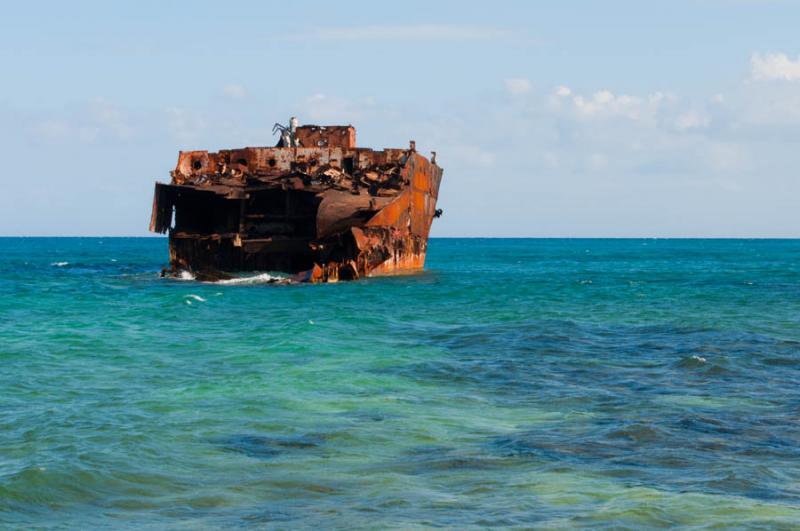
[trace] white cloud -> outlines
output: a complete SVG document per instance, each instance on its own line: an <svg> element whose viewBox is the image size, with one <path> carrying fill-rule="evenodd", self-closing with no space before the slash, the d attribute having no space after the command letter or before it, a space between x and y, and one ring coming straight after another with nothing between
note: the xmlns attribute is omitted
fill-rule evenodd
<svg viewBox="0 0 800 531"><path fill-rule="evenodd" d="M354 112L351 101L343 98L329 97L322 93L316 93L306 99L304 107L304 115L314 123L350 123L354 120L357 120L357 113Z"/></svg>
<svg viewBox="0 0 800 531"><path fill-rule="evenodd" d="M658 107L663 98L659 92L645 100L639 97L624 95L617 96L606 89L595 93L590 97L576 95L572 101L575 109L580 116L589 117L601 115L608 116L621 116L633 120L638 120L651 113Z"/></svg>
<svg viewBox="0 0 800 531"><path fill-rule="evenodd" d="M751 68L753 80L778 80L793 81L800 80L800 55L796 60L792 61L786 54L780 53L768 53L763 55L759 53L754 53L751 58Z"/></svg>
<svg viewBox="0 0 800 531"><path fill-rule="evenodd" d="M530 80L523 78L511 78L505 80L506 89L513 95L520 95L529 93L533 89L533 85Z"/></svg>
<svg viewBox="0 0 800 531"><path fill-rule="evenodd" d="M71 133L71 127L64 120L54 120L50 119L36 123L31 127L31 131L35 140L42 142L54 142L61 141L69 137Z"/></svg>
<svg viewBox="0 0 800 531"><path fill-rule="evenodd" d="M440 24L418 24L414 25L375 25L348 27L319 28L309 33L285 36L293 40L300 40L311 38L322 40L353 41L382 40L490 40L506 38L512 35L510 31L498 28L475 26L464 26Z"/></svg>
<svg viewBox="0 0 800 531"><path fill-rule="evenodd" d="M608 108L607 104L613 101L614 97L612 93L606 90L595 93L592 98L586 98L582 96L577 96L573 98L573 102L577 110L581 113L587 115L594 115Z"/></svg>
<svg viewBox="0 0 800 531"><path fill-rule="evenodd" d="M95 98L87 103L57 117L43 117L37 120L33 120L29 130L32 139L37 142L54 143L67 143L78 142L84 144L92 144L103 139L109 139L119 141L129 141L132 137L134 130L130 124L125 113L116 106L101 98Z"/></svg>
<svg viewBox="0 0 800 531"><path fill-rule="evenodd" d="M202 137L206 125L205 120L202 115L196 112L174 107L166 109L167 121L167 127L173 137L180 143L185 145L193 143Z"/></svg>
<svg viewBox="0 0 800 531"><path fill-rule="evenodd" d="M761 127L791 129L800 133L800 93L793 84L773 83L763 84L759 83L748 85L730 101L726 108L736 108L735 119L745 125L755 125Z"/></svg>
<svg viewBox="0 0 800 531"><path fill-rule="evenodd" d="M236 84L228 84L223 87L223 92L225 96L231 99L237 100L241 100L245 97L247 93L245 89L242 85Z"/></svg>
<svg viewBox="0 0 800 531"><path fill-rule="evenodd" d="M603 170L608 167L609 163L608 157L602 153L594 153L589 156L588 162L589 168L594 171L599 171Z"/></svg>
<svg viewBox="0 0 800 531"><path fill-rule="evenodd" d="M487 169L493 168L496 162L496 155L492 150L484 148L478 145L467 143L455 143L450 145L437 146L438 150L444 148L449 160L458 160L460 163Z"/></svg>
<svg viewBox="0 0 800 531"><path fill-rule="evenodd" d="M405 146L406 139L415 138L420 150L435 149L446 172L440 204L448 214L434 226L437 235L518 234L605 235L684 234L682 227L691 226L695 234L753 234L773 223L784 234L796 229L792 216L800 181L793 178L793 159L800 146L800 92L797 83L754 82L722 87L709 92L672 96L665 88L637 91L610 77L594 87L559 86L556 82L528 87L524 80L510 83L501 77L491 98L475 87L457 87L461 92L426 100L393 95L390 102L348 97L348 92L296 93L295 99L227 108L197 104L173 109L116 106L101 100L66 107L39 108L0 120L10 141L19 141L23 154L14 160L34 160L38 151L25 146L27 141L46 142L47 161L73 162L74 172L90 172L103 165L79 164L91 157L118 158L119 150L107 150L105 145L129 135L134 149L146 152L177 138L174 149L219 148L275 143L269 127L274 120L296 115L302 122L351 123L358 128L360 146ZM151 190L138 168L120 169L134 188ZM147 194L133 201L129 194L118 194L120 204L149 202ZM759 56L759 76L775 79L764 72L771 59ZM486 186L486 175L502 176L497 186ZM228 95L221 82L212 90L220 98ZM165 164L152 157L148 167L160 170ZM43 178L48 174L39 163L31 166ZM95 171L97 183L108 179ZM746 68L749 54L739 63ZM477 214L502 212L503 216ZM95 182L81 181L87 188Z"/></svg>
<svg viewBox="0 0 800 531"><path fill-rule="evenodd" d="M398 119L390 110L377 104L372 97L355 100L334 96L330 96L323 93L316 93L306 99L304 103L297 113L301 123L336 124L358 124L379 116L383 119L389 120Z"/></svg>
<svg viewBox="0 0 800 531"><path fill-rule="evenodd" d="M710 120L709 116L701 112L690 110L678 115L675 121L675 125L678 130L684 130L701 129L709 126Z"/></svg>
<svg viewBox="0 0 800 531"><path fill-rule="evenodd" d="M104 130L122 140L126 140L131 136L133 129L128 123L126 116L121 110L107 101L101 98L96 98L89 103L89 116L91 120L93 128L98 130L98 133Z"/></svg>
<svg viewBox="0 0 800 531"><path fill-rule="evenodd" d="M752 165L746 148L739 144L724 142L710 141L706 147L705 152L709 166L715 172L723 174L730 174L740 172L743 170L752 170Z"/></svg>

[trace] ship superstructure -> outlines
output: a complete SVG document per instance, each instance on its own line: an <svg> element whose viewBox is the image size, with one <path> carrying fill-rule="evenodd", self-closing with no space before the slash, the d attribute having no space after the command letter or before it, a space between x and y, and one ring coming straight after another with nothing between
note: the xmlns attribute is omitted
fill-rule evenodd
<svg viewBox="0 0 800 531"><path fill-rule="evenodd" d="M356 147L356 130L351 126L298 126L294 117L288 126L275 125L281 137L276 147L251 147L217 151L181 151L169 185L156 182L150 228L151 232L169 233L171 274L188 271L208 278L239 271L278 271L295 274L299 280L315 282L345 280L380 274L395 274L423 269L432 219L441 214L436 205L442 173L434 152L430 160L418 153L412 140L408 148L375 150Z"/></svg>

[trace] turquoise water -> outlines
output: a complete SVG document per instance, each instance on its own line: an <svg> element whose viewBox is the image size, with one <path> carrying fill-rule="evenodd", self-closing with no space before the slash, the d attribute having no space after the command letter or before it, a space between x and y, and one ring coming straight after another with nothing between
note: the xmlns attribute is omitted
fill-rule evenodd
<svg viewBox="0 0 800 531"><path fill-rule="evenodd" d="M537 528L692 526L797 527L800 518L800 240L534 240L434 239L430 244L426 274L328 285L206 284L157 278L168 254L164 239L0 239L0 528L220 529L225 528L375 528L512 526Z"/></svg>

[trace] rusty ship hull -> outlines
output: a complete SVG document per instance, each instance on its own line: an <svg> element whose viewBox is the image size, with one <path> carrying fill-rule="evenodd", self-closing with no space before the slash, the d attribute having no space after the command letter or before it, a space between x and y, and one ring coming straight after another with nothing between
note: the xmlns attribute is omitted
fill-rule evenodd
<svg viewBox="0 0 800 531"><path fill-rule="evenodd" d="M374 150L355 146L355 129L351 126L301 126L286 132L276 147L249 147L216 152L200 151L181 151L169 184L156 182L150 226L150 231L169 234L170 264L167 275L188 271L201 278L218 278L241 271L277 271L293 274L296 281L325 282L415 272L424 268L431 221L441 213L436 207L443 170L435 163L435 154L429 159L416 152L413 140L407 149Z"/></svg>

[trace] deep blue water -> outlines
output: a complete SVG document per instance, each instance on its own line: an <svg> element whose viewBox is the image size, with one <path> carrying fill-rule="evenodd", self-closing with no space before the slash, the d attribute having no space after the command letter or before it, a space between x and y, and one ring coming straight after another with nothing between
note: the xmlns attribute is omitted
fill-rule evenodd
<svg viewBox="0 0 800 531"><path fill-rule="evenodd" d="M5 238L0 247L0 528L259 528L558 527L754 526L794 528L800 519L800 240L645 240L433 239L429 244L428 271L420 275L325 285L212 284L160 279L157 273L167 260L166 240L153 238Z"/></svg>

